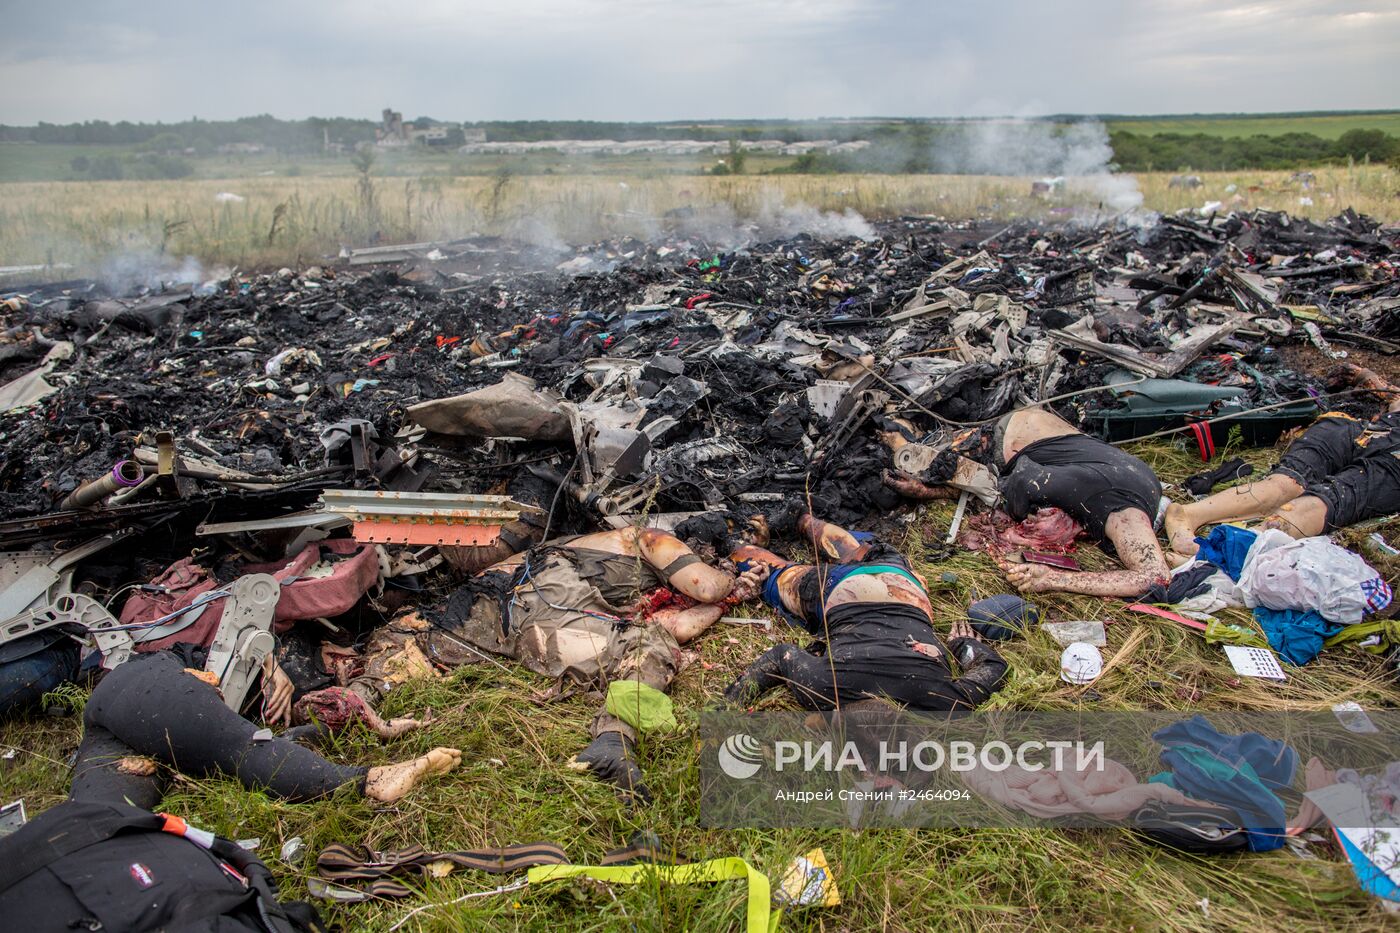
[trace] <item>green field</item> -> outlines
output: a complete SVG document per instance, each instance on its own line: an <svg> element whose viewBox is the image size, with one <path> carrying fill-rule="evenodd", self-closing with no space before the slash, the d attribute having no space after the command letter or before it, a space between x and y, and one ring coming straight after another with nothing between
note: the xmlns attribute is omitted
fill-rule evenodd
<svg viewBox="0 0 1400 933"><path fill-rule="evenodd" d="M375 175L394 177L455 177L499 174L612 175L697 175L713 169L721 156L714 153L681 156L641 153L625 155L563 155L551 152L506 155L457 153L454 149L411 148L402 150L376 150ZM619 138L684 134L704 138L858 138L872 140L874 147L858 157L846 158L842 171L902 172L919 154L937 150L941 133L956 132L957 121L876 120L872 119L794 125L729 122L693 126L630 124L605 128ZM1147 138L1167 134L1235 139L1306 134L1331 142L1351 130L1378 130L1400 140L1400 111L1373 113L1231 115L1173 115L1157 117L1105 117L1109 131ZM74 159L93 161L113 157L123 165L125 181L176 176L142 174L142 145L0 142L0 183L91 180L115 175L92 175L74 167ZM179 156L193 179L236 179L262 177L335 177L355 174L348 153L325 154L317 151L288 154L271 149L259 154ZM1310 165L1318 160L1345 163L1344 156L1328 152L1322 143L1301 147L1288 141L1267 161L1258 156L1221 160L1202 153L1199 161L1177 143L1161 143L1172 152L1158 157L1141 155L1143 142L1121 148L1119 163L1138 170L1177 165L1196 168L1281 168ZM747 153L745 173L760 174L792 166L796 158L768 153ZM573 124L535 128L533 138L566 138L581 131ZM517 124L499 124L497 139L521 133ZM1128 157L1127 147L1138 153L1136 161Z"/></svg>
<svg viewBox="0 0 1400 933"><path fill-rule="evenodd" d="M1293 133L1305 133L1332 140L1353 129L1381 130L1392 136L1400 136L1400 111L1377 113L1300 115L1281 114L1277 115L1182 116L1109 119L1106 124L1109 129L1140 134L1201 134L1224 137L1238 137L1258 135L1275 136Z"/></svg>
<svg viewBox="0 0 1400 933"><path fill-rule="evenodd" d="M401 177L491 175L505 170L513 174L591 174L614 175L699 174L711 168L720 156L712 154L680 156L643 154L627 155L567 156L546 152L517 155L460 155L455 152L420 150L376 151L375 175ZM348 177L356 174L348 155L287 155L272 152L245 156L218 155L188 158L195 179L237 179L261 177ZM136 147L29 143L0 143L0 183L88 180L72 168L72 160L80 155L92 160L104 156L133 157ZM747 171L757 174L791 164L793 157L754 153L747 155Z"/></svg>

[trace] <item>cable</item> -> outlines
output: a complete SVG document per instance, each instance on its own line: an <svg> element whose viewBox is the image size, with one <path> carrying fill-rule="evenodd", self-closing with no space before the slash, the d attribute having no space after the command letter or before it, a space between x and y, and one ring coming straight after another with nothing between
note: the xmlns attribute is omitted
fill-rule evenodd
<svg viewBox="0 0 1400 933"><path fill-rule="evenodd" d="M121 587L110 596L104 606L108 613L115 617L118 614L112 608L120 597L128 591L148 586L150 584L140 583L131 583Z"/></svg>
<svg viewBox="0 0 1400 933"><path fill-rule="evenodd" d="M153 628L200 608L218 599L232 597L232 592L225 590L213 590L202 594L188 606L171 612L155 619L144 622L101 628L102 632L125 631L135 631Z"/></svg>
<svg viewBox="0 0 1400 933"><path fill-rule="evenodd" d="M563 479L559 484L552 500L543 533L541 537L541 542L549 540L549 533L557 504L560 496L578 465L583 454L581 449L576 452L575 457Z"/></svg>
<svg viewBox="0 0 1400 933"><path fill-rule="evenodd" d="M1201 421L1192 422L1181 427L1166 429L1137 437L1111 442L1115 446L1129 444L1191 430L1193 425L1208 425L1248 415L1307 402L1314 402L1318 400L1310 395L1302 398L1283 401L1236 412L1232 412ZM1325 394L1328 399L1364 393L1400 393L1400 389L1383 389L1366 387Z"/></svg>
<svg viewBox="0 0 1400 933"><path fill-rule="evenodd" d="M868 373L904 398L908 403L939 422L952 427L977 427L999 420L1004 415L998 415L979 420L963 422L947 418L923 406L908 392L890 381L860 360L847 357ZM1137 385L1148 380L1148 376L1140 376L1136 381L1116 383L1110 385L1089 387L1038 401L1036 406L1043 406L1080 395ZM1025 371L1032 367L1022 367L1002 374L1011 375Z"/></svg>
<svg viewBox="0 0 1400 933"><path fill-rule="evenodd" d="M559 606L548 601L540 590L538 584L534 579L529 560L529 552L524 555L523 567L524 573L520 585L529 582L536 596L547 606L558 611L575 613L588 616L615 624L622 623L626 621L621 617L576 607ZM516 601L513 594L509 604L512 608Z"/></svg>

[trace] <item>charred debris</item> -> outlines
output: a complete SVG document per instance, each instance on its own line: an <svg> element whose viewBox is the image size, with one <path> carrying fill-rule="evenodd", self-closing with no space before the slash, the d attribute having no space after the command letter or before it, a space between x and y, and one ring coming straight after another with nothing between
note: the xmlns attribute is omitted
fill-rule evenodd
<svg viewBox="0 0 1400 933"><path fill-rule="evenodd" d="M612 241L565 253L492 238L347 251L336 264L121 295L86 280L12 288L1 294L5 330L0 349L0 550L60 549L105 533L141 533L152 560L183 555L217 532L244 549L267 545L245 533L332 527L334 490L395 492L410 512L427 495L503 494L542 510L555 530L626 521L638 513L771 512L796 499L842 524L889 513L899 502L882 482L892 433L917 446L900 458L916 472L932 460L917 455L943 435L1041 401L1090 432L1118 442L1203 421L1220 441L1236 425L1255 444L1312 419L1327 390L1324 367L1294 371L1280 348L1308 343L1326 358L1355 350L1400 351L1399 230L1349 212L1321 224L1258 211L1204 219L1166 216L1150 224L1049 227L1026 223L953 225L919 217L878 224L876 239L797 237L724 249L698 238Z"/></svg>

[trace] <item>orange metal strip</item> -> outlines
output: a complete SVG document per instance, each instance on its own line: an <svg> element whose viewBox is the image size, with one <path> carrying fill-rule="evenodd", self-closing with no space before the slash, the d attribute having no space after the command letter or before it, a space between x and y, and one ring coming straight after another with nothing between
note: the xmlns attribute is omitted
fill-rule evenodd
<svg viewBox="0 0 1400 933"><path fill-rule="evenodd" d="M475 524L401 522L389 521L366 521L354 522L352 535L356 541L364 543L426 545L480 546L493 544L500 535L500 526Z"/></svg>

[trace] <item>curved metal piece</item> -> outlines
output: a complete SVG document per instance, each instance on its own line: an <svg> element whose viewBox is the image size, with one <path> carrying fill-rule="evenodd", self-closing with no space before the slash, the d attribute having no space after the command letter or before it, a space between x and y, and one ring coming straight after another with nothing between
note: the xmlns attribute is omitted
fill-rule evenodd
<svg viewBox="0 0 1400 933"><path fill-rule="evenodd" d="M226 704L236 712L240 710L249 690L261 671L265 658L275 650L276 640L272 633L273 617L280 594L280 584L269 574L249 574L238 579L228 588L230 595L225 602L219 626L209 650L206 669L218 675L220 688Z"/></svg>
<svg viewBox="0 0 1400 933"><path fill-rule="evenodd" d="M129 658L134 642L128 631L109 631L120 624L99 602L83 594L65 594L49 605L17 616L0 625L0 644L58 626L73 626L93 638L103 656L103 667L110 670Z"/></svg>

